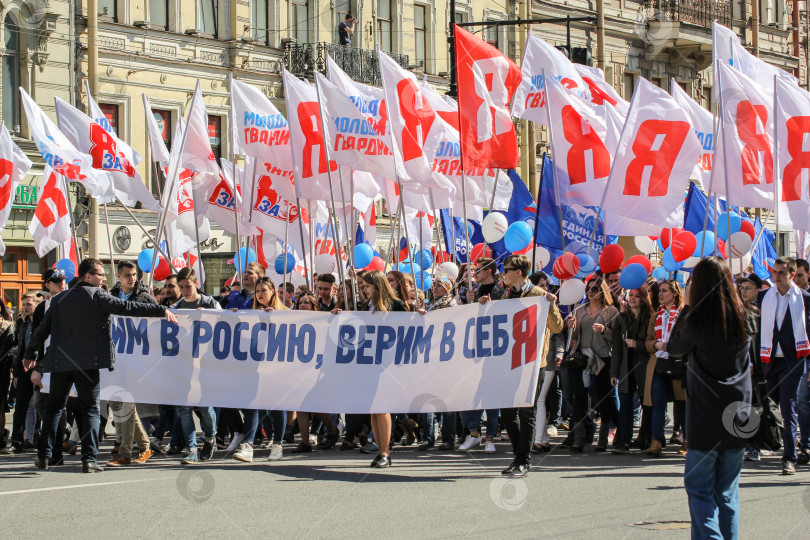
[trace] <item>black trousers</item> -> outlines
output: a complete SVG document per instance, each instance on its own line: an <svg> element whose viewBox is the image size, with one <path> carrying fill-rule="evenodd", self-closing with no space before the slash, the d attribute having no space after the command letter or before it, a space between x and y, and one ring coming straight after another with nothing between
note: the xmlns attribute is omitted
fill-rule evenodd
<svg viewBox="0 0 810 540"><path fill-rule="evenodd" d="M17 378L17 386L16 403L13 416L13 425L11 435L12 445L16 448L22 448L24 440L27 414L34 392L34 386L30 379L30 372L25 372Z"/></svg>
<svg viewBox="0 0 810 540"><path fill-rule="evenodd" d="M80 418L79 426L82 445L82 461L86 463L95 463L98 452L99 432L99 412L100 378L98 370L72 370L51 374L49 395L42 424L38 454L39 459L48 460L52 458L54 445L58 442L61 446L62 442L56 440L62 415L68 400L70 389L75 386L78 399Z"/></svg>
<svg viewBox="0 0 810 540"><path fill-rule="evenodd" d="M528 407L501 409L501 419L506 429L509 436L515 458L520 463L530 464L531 458L531 450L534 438L536 414L536 405Z"/></svg>

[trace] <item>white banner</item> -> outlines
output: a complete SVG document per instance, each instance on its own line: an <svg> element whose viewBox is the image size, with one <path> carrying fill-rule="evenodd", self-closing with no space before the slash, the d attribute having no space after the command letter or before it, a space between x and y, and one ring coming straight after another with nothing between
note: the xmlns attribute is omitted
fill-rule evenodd
<svg viewBox="0 0 810 540"><path fill-rule="evenodd" d="M112 331L116 356L115 371L103 371L101 399L115 399L145 403L279 410L300 410L333 413L362 413L456 411L531 406L535 396L549 304L543 297L529 297L447 309L426 314L349 312L340 314L287 311L283 312L178 310L179 326L162 319L113 317Z"/></svg>

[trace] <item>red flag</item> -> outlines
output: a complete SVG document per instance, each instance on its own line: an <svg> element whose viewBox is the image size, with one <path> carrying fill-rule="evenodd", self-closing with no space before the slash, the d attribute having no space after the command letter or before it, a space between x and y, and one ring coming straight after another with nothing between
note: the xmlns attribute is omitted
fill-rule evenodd
<svg viewBox="0 0 810 540"><path fill-rule="evenodd" d="M460 121L461 145L465 168L479 167L514 168L518 165L519 154L515 131L509 110L509 103L522 78L520 68L500 51L472 34L454 25L456 64Z"/></svg>

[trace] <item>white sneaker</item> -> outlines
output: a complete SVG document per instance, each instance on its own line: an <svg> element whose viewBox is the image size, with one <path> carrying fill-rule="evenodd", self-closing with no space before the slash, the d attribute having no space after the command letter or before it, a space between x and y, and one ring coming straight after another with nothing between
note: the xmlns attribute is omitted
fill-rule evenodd
<svg viewBox="0 0 810 540"><path fill-rule="evenodd" d="M226 450L227 454L228 453L235 451L239 446L244 438L243 434L238 432L233 434L232 440Z"/></svg>
<svg viewBox="0 0 810 540"><path fill-rule="evenodd" d="M496 448L493 441L486 441L485 447L484 450L485 453L494 453L496 452Z"/></svg>
<svg viewBox="0 0 810 540"><path fill-rule="evenodd" d="M271 451L267 461L277 461L283 458L283 450L281 444L274 444L270 446Z"/></svg>
<svg viewBox="0 0 810 540"><path fill-rule="evenodd" d="M552 425L551 425L547 428L547 432L548 436L553 437L557 437L558 435L558 431L556 426Z"/></svg>
<svg viewBox="0 0 810 540"><path fill-rule="evenodd" d="M472 435L467 435L464 442L459 446L459 451L469 451L473 447L479 445L481 442L481 436L475 437L470 436Z"/></svg>
<svg viewBox="0 0 810 540"><path fill-rule="evenodd" d="M234 459L241 461L250 463L253 459L253 449L251 444L247 443L243 443L239 445L239 450L233 455Z"/></svg>

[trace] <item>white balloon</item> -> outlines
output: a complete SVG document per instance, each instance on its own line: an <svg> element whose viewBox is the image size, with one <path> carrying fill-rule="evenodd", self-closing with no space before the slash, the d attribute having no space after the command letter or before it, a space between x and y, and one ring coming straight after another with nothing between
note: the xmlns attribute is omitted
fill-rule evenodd
<svg viewBox="0 0 810 540"><path fill-rule="evenodd" d="M335 256L327 253L321 253L323 254L316 255L314 259L314 264L315 272L319 274L325 274L335 272L337 269L336 263Z"/></svg>
<svg viewBox="0 0 810 540"><path fill-rule="evenodd" d="M640 252L644 254L648 254L653 253L657 251L657 247L654 240L651 239L647 236L636 236L634 239L635 246Z"/></svg>
<svg viewBox="0 0 810 540"><path fill-rule="evenodd" d="M437 270L437 275L446 274L454 280L456 280L458 276L459 268L457 265L451 262L445 262L438 265Z"/></svg>
<svg viewBox="0 0 810 540"><path fill-rule="evenodd" d="M578 279L569 279L562 284L557 293L560 305L572 305L578 303L584 296L586 286L584 282Z"/></svg>
<svg viewBox="0 0 810 540"><path fill-rule="evenodd" d="M489 212L481 224L483 237L487 243L493 243L502 239L509 225L508 221L505 215L499 212Z"/></svg>
<svg viewBox="0 0 810 540"><path fill-rule="evenodd" d="M727 258L739 258L746 254L750 251L753 242L750 236L745 231L739 231L732 234L728 242L725 243L725 253Z"/></svg>
<svg viewBox="0 0 810 540"><path fill-rule="evenodd" d="M740 258L731 258L731 269L733 274L745 273L752 260L752 255L749 253L747 253Z"/></svg>
<svg viewBox="0 0 810 540"><path fill-rule="evenodd" d="M683 268L692 268L697 265L701 258L697 257L689 257L683 264Z"/></svg>
<svg viewBox="0 0 810 540"><path fill-rule="evenodd" d="M550 261L551 256L549 252L545 247L541 246L535 246L534 250L534 254L535 262L534 271L540 271L547 266ZM530 259L532 261L532 253L530 252L525 255Z"/></svg>

